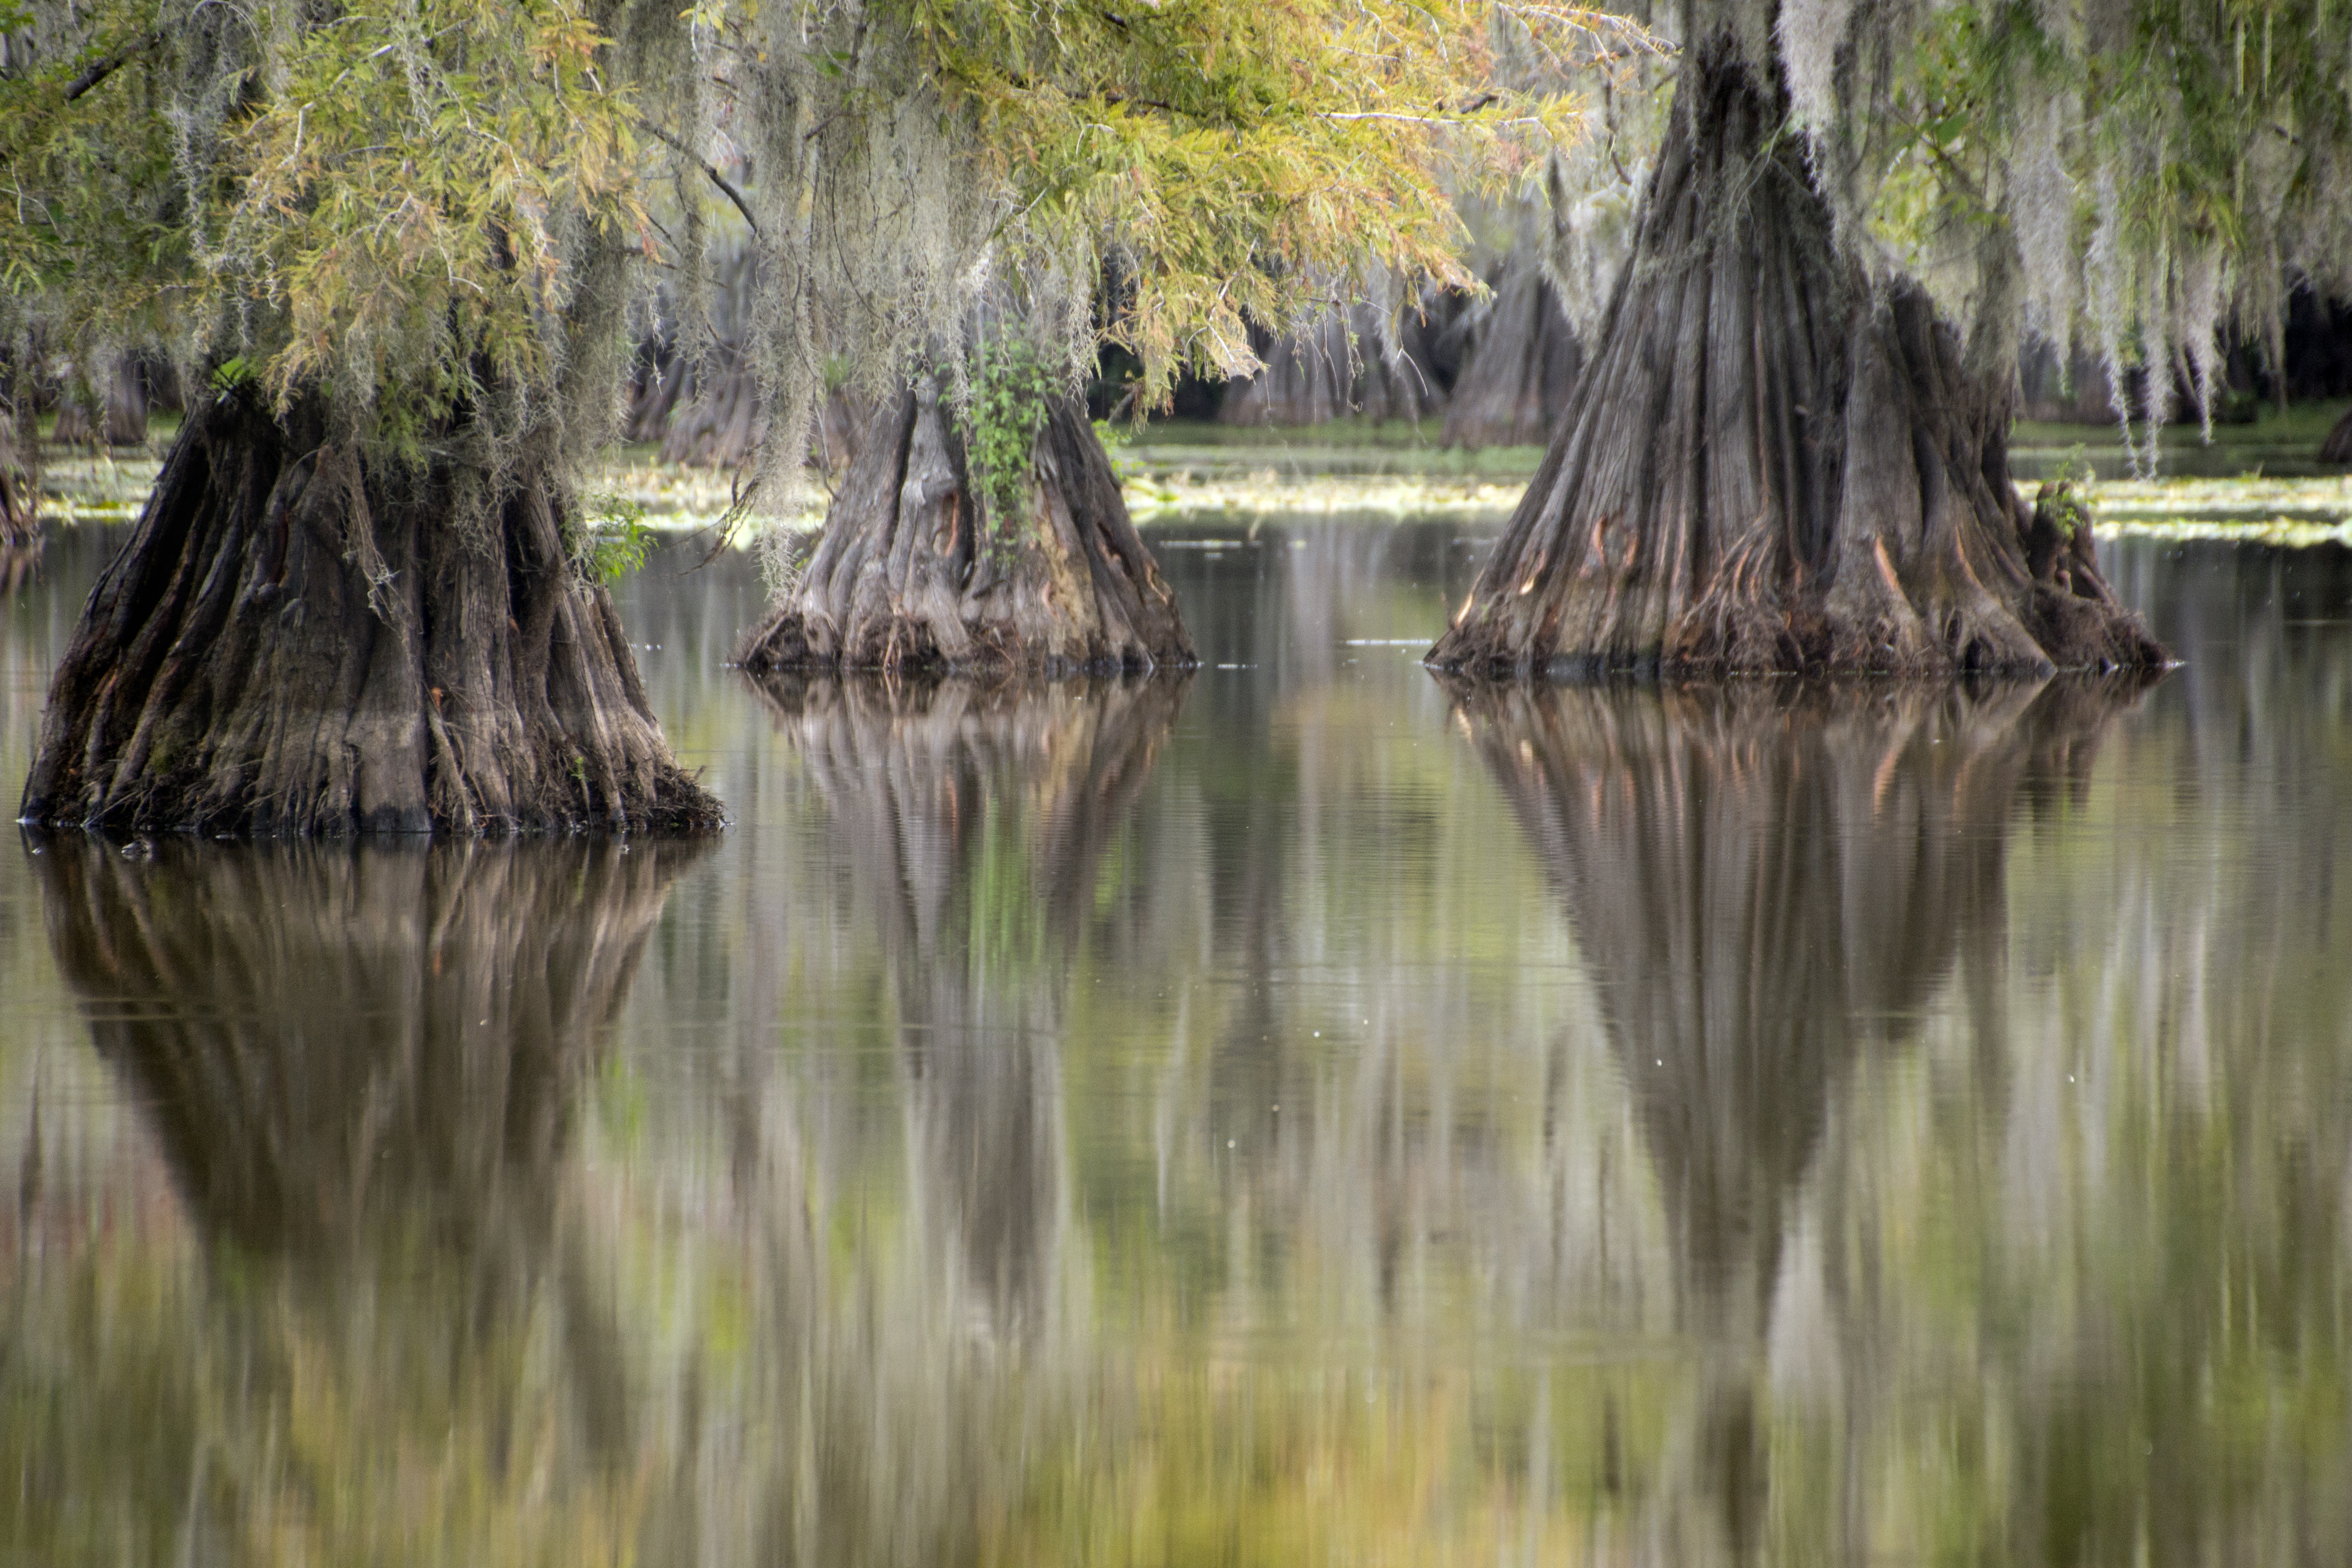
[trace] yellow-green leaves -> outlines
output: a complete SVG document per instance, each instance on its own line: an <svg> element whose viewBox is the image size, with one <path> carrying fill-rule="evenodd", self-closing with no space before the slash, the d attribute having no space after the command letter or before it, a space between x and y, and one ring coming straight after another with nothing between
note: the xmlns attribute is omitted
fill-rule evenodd
<svg viewBox="0 0 2352 1568"><path fill-rule="evenodd" d="M1231 375L1255 368L1244 321L1282 331L1332 303L1427 279L1468 287L1456 195L1500 188L1580 126L1576 74L1596 79L1647 38L1579 5L1540 4L1499 7L1469 0L1111 0L1044 5L915 0L909 24L937 68L942 98L975 122L977 163L1003 187L1011 247L1118 257L1123 291L1108 330L1142 362L1147 398L1159 395L1185 363ZM1507 32L1518 55L1551 65L1534 79L1498 68L1497 35Z"/></svg>
<svg viewBox="0 0 2352 1568"><path fill-rule="evenodd" d="M328 382L373 402L384 389L442 410L489 377L528 385L544 376L567 293L565 226L581 222L629 231L650 249L630 104L598 71L600 36L577 0L417 0L381 11L352 9L320 26L297 26L269 68L278 84L231 133L223 155L231 197L219 240L206 258L215 279L281 311L285 336L267 363L267 384L281 398L309 381Z"/></svg>

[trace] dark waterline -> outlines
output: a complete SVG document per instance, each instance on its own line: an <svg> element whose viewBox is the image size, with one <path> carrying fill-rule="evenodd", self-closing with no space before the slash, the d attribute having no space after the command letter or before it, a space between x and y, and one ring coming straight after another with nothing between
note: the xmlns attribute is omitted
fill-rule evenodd
<svg viewBox="0 0 2352 1568"><path fill-rule="evenodd" d="M2352 1559L2352 932L2333 900L2352 872L2352 554L2114 545L2113 577L2188 663L2145 695L2072 683L1978 690L1450 691L1414 662L1465 586L1479 538L1454 526L1342 523L1161 536L1205 666L1192 677L1017 690L743 681L719 662L759 597L749 563L669 551L623 591L649 689L675 745L735 816L717 842L364 847L28 840L0 854L0 1561L642 1561L649 1563L2339 1563ZM114 533L64 531L0 604L0 785L24 778L45 676Z"/></svg>

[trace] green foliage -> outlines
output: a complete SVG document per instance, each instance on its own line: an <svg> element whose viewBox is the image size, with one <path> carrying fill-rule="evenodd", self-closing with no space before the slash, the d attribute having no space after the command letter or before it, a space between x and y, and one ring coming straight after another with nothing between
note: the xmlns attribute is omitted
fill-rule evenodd
<svg viewBox="0 0 2352 1568"><path fill-rule="evenodd" d="M968 463L977 477L985 512L985 530L990 550L1003 559L1016 551L1028 513L1027 499L1035 442L1048 417L1049 402L1058 389L1053 374L1029 342L1016 337L983 341L971 361L968 405L960 416Z"/></svg>
<svg viewBox="0 0 2352 1568"><path fill-rule="evenodd" d="M280 1L232 8L179 0L98 0L47 11L0 71L0 167L14 194L16 223L0 226L0 268L16 318L54 351L89 360L91 346L143 341L223 362L223 374L260 384L278 403L317 386L411 452L431 423L524 390L530 408L545 406L569 351L565 331L583 259L599 237L651 250L635 105L587 5L577 0L423 0L374 11Z"/></svg>
<svg viewBox="0 0 2352 1568"><path fill-rule="evenodd" d="M2352 289L2352 10L2336 0L2137 0L2094 9L2042 6L2026 0L1970 0L1959 5L1887 10L1834 5L1790 10L1780 34L1790 88L1850 230L1862 228L1994 344L2012 341L2021 320L2063 346L2080 340L2097 352L2118 388L2132 367L2148 370L2141 406L2116 405L2120 419L2148 424L2139 461L2151 457L2179 376L2209 418L2223 379L2219 331L2231 319L2263 329L2273 356L2288 279L2305 277L2326 293Z"/></svg>
<svg viewBox="0 0 2352 1568"><path fill-rule="evenodd" d="M617 493L608 492L590 497L586 503L587 523L573 558L583 575L609 584L642 567L657 535L646 521L643 505Z"/></svg>

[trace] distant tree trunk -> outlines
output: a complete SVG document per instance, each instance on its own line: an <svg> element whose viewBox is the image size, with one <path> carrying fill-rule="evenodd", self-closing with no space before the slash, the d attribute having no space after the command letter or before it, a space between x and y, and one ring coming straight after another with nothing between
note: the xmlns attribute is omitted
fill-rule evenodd
<svg viewBox="0 0 2352 1568"><path fill-rule="evenodd" d="M2348 409L2322 443L2317 459L2322 463L2352 465L2352 409Z"/></svg>
<svg viewBox="0 0 2352 1568"><path fill-rule="evenodd" d="M846 479L834 500L814 555L782 603L739 643L734 658L745 669L925 668L1046 674L1192 666L1196 658L1172 596L1128 514L1108 457L1078 404L1055 397L1033 450L1026 517L996 538L982 534L980 500L936 387L928 382L876 410Z"/></svg>
<svg viewBox="0 0 2352 1568"><path fill-rule="evenodd" d="M1449 301L1440 300L1425 314L1408 313L1397 326L1394 343L1387 342L1379 307L1367 304L1331 313L1307 331L1266 342L1259 351L1265 368L1227 386L1217 413L1221 424L1303 427L1356 415L1373 421L1419 421L1445 406L1447 379L1438 366L1433 344L1444 326Z"/></svg>
<svg viewBox="0 0 2352 1568"><path fill-rule="evenodd" d="M1857 264L1840 258L1799 137L1785 135L1785 93L1740 66L1727 34L1692 39L1635 245L1544 462L1431 663L1482 676L1715 675L1737 671L2041 672L2054 667L2158 666L2166 656L2099 576L2086 530L2068 528L2057 504L2038 511L2019 501L2007 466L2007 432L2015 396L2009 378L1968 372L1956 337L1917 287L1901 279L1873 289Z"/></svg>
<svg viewBox="0 0 2352 1568"><path fill-rule="evenodd" d="M1555 292L1531 249L1522 248L1506 259L1494 296L1470 327L1462 366L1446 409L1444 440L1447 445L1473 447L1538 445L1549 440L1557 416L1568 405L1583 362L1581 351Z"/></svg>
<svg viewBox="0 0 2352 1568"><path fill-rule="evenodd" d="M529 476L488 506L478 533L451 523L457 474L442 459L425 471L402 470L329 437L321 411L300 405L281 423L243 396L221 396L189 415L129 542L100 576L55 676L21 815L38 823L127 829L189 828L268 835L446 829L466 834L582 828L679 831L716 826L719 805L672 761L608 594L579 576L562 545L560 501Z"/></svg>
<svg viewBox="0 0 2352 1568"><path fill-rule="evenodd" d="M20 451L37 450L37 435L19 447L19 426L31 425L30 417L21 417L14 408L0 413L0 549L21 551L38 538L37 489L34 470L20 458Z"/></svg>
<svg viewBox="0 0 2352 1568"><path fill-rule="evenodd" d="M703 365L681 374L677 404L670 411L659 454L661 462L719 468L738 468L750 459L765 433L766 422L755 374L739 350L726 346L714 351Z"/></svg>
<svg viewBox="0 0 2352 1568"><path fill-rule="evenodd" d="M58 446L142 446L147 441L150 402L143 368L138 358L125 354L92 384L103 385L103 405L95 412L81 401L69 397L59 405L51 437Z"/></svg>

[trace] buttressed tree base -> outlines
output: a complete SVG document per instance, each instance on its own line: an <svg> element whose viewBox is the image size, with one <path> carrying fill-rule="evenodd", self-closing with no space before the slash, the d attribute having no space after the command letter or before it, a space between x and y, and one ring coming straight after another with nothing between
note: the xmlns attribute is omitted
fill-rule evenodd
<svg viewBox="0 0 2352 1568"><path fill-rule="evenodd" d="M1055 675L1190 667L1197 660L1172 595L1129 516L1107 454L1080 407L1066 396L1048 398L1019 492L1025 515L990 523L961 438L934 384L926 382L882 405L865 432L847 479L833 502L814 555L781 604L740 640L733 659L750 672L857 668Z"/></svg>
<svg viewBox="0 0 2352 1568"><path fill-rule="evenodd" d="M2080 508L2057 490L2032 508L2017 497L2006 459L2013 377L1971 364L1923 290L1901 277L1874 285L1840 248L1801 140L1784 133L1787 98L1723 36L1693 39L1636 243L1546 458L1430 664L1462 675L1711 676L1742 672L2045 673L2053 668L2159 668L2168 656L2101 577Z"/></svg>
<svg viewBox="0 0 2352 1568"><path fill-rule="evenodd" d="M189 416L129 543L101 575L56 674L20 816L37 823L112 829L299 834L705 829L719 824L719 805L670 756L609 595L568 557L556 493L524 459L471 529L450 524L460 472L447 458L411 469L331 437L318 407L299 403L281 421L244 394L224 394Z"/></svg>

